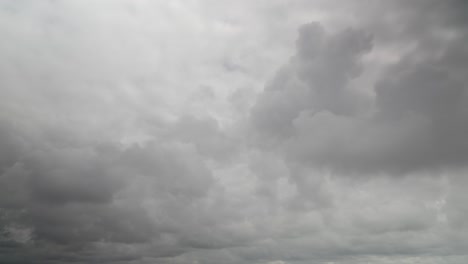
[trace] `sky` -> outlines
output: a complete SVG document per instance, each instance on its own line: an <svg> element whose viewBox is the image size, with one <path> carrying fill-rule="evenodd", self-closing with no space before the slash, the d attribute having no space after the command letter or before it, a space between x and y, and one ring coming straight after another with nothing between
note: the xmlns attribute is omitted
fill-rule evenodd
<svg viewBox="0 0 468 264"><path fill-rule="evenodd" d="M468 262L468 18L468 2L461 0L349 0L99 0L0 0L0 264L293 264L464 264Z"/></svg>

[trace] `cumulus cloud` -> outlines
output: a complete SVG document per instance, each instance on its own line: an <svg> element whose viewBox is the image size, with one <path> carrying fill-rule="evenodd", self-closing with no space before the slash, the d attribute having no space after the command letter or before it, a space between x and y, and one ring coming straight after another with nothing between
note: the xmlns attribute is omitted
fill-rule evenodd
<svg viewBox="0 0 468 264"><path fill-rule="evenodd" d="M329 37L322 26L317 23L303 25L300 29L297 44L297 53L288 65L280 71L271 83L259 97L252 114L254 126L267 133L285 133L293 128L293 121L303 112L308 110L312 113L326 111L340 115L351 115L359 101L352 92L346 89L346 85L350 79L359 72L359 66L357 62L362 53L371 48L370 36L360 31L349 29Z"/></svg>
<svg viewBox="0 0 468 264"><path fill-rule="evenodd" d="M300 27L296 54L287 65L280 70L258 99L252 110L251 117L254 129L266 137L282 137L279 141L273 140L273 148L279 148L281 152L287 152L291 159L298 159L307 164L351 172L379 172L404 173L416 170L465 165L468 149L463 139L467 129L466 109L467 101L466 79L460 71L466 54L462 43L466 42L466 31L454 30L452 39L436 52L429 52L424 43L416 43L417 48L400 57L397 62L389 64L373 86L375 91L372 104L359 111L369 98L357 86L349 84L361 73L364 57L372 48L371 36L359 30L346 29L334 34L327 33L320 24L308 24ZM460 60L449 59L456 57Z"/></svg>
<svg viewBox="0 0 468 264"><path fill-rule="evenodd" d="M53 1L39 2L27 0L0 3L0 57L0 132L0 263L206 263L300 264L305 263L466 263L468 242L468 210L465 202L468 122L467 62L465 2L461 1L327 1L280 0L244 1Z"/></svg>

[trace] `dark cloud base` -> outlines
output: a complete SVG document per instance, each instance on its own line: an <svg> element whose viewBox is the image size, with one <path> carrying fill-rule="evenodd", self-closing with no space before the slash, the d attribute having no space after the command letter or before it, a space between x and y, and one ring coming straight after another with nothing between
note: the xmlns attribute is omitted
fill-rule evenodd
<svg viewBox="0 0 468 264"><path fill-rule="evenodd" d="M127 1L103 2L90 9L110 8L114 16L95 16L86 6L58 1L41 4L30 1L6 1L0 4L0 32L6 41L1 45L0 80L0 263L175 263L254 263L265 264L322 263L439 263L460 264L468 261L468 208L466 201L468 153L468 37L465 1L390 1L382 3L293 0L286 5L278 0L264 5L242 1L223 11L214 3L133 4ZM274 21L284 13L313 15L315 9L323 12L323 21L304 23L298 29L294 53L258 93L245 91L240 80L259 77L248 52L229 57L214 42L244 32L268 32L257 40L240 34L247 51L254 50L254 43L264 43L258 53L280 50L270 40L286 28ZM227 100L213 100L221 93L203 84L212 80L208 70L223 76L224 85L235 87ZM220 49L219 69L202 66ZM161 23L151 23L155 7L166 8ZM204 88L188 99L172 91L191 93L184 86ZM209 33L217 36L206 42L196 41ZM190 43L178 53L171 48ZM177 60L187 61L186 65L170 64ZM242 20L249 21L248 29L242 27ZM353 20L352 26L339 26ZM182 16L172 24L175 14ZM254 27L255 18L262 26Z"/></svg>

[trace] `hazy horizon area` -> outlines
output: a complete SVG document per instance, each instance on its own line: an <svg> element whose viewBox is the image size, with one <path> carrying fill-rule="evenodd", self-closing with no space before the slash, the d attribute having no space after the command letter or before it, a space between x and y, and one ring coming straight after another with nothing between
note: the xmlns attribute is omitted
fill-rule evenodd
<svg viewBox="0 0 468 264"><path fill-rule="evenodd" d="M349 0L98 0L0 0L0 264L395 264L468 264L468 1L460 0Z"/></svg>

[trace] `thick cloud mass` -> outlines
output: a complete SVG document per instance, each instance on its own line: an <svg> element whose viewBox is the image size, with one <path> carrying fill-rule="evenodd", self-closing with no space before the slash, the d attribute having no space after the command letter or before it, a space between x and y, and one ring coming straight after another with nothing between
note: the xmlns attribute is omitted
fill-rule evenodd
<svg viewBox="0 0 468 264"><path fill-rule="evenodd" d="M300 27L297 45L297 53L285 67L281 69L259 97L252 110L252 123L262 136L282 138L273 145L293 158L306 164L358 173L379 172L404 173L415 170L465 165L468 158L468 146L464 140L468 130L468 95L465 75L459 68L468 69L467 52L463 45L467 40L466 33L460 32L437 54L426 54L424 47L419 47L386 68L380 79L375 84L374 104L367 109L359 110L366 98L360 94L359 87L350 86L350 82L361 73L363 56L371 50L371 37L360 31L348 28L333 35L327 34L319 24L308 24ZM452 61L454 57L459 57L458 61Z"/></svg>
<svg viewBox="0 0 468 264"><path fill-rule="evenodd" d="M291 60L290 64L280 70L276 77L260 96L253 110L253 121L260 131L273 134L284 133L293 134L294 121L301 113L309 111L313 114L326 111L338 115L351 115L358 106L359 100L353 91L348 90L346 86L350 79L356 76L360 70L358 59L371 48L370 36L360 31L352 29L347 29L329 37L321 25L317 23L303 25L300 29L297 44L297 54Z"/></svg>
<svg viewBox="0 0 468 264"><path fill-rule="evenodd" d="M468 174L468 24L465 1L324 1L320 0L202 1L56 1L8 0L0 3L0 220L0 263L53 263L204 264L401 263L465 264L468 260L468 209L467 202Z"/></svg>

